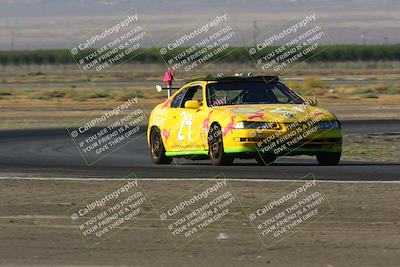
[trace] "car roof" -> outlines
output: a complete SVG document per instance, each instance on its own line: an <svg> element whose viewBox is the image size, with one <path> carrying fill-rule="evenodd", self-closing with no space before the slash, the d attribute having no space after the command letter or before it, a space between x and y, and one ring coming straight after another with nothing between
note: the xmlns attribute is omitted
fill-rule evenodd
<svg viewBox="0 0 400 267"><path fill-rule="evenodd" d="M209 75L209 76L197 78L189 81L187 83L199 81L218 82L240 82L244 81L251 82L278 82L280 77L276 76L235 76L221 77Z"/></svg>

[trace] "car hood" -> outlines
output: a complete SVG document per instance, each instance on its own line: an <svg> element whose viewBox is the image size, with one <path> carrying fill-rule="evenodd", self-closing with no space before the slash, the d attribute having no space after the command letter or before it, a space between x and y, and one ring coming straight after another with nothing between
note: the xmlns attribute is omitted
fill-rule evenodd
<svg viewBox="0 0 400 267"><path fill-rule="evenodd" d="M269 121L273 120L277 122L290 123L297 121L303 118L306 120L314 118L318 118L318 120L323 121L336 120L335 115L328 111L319 107L299 104L252 104L250 105L231 105L214 107L213 109L217 110L226 115L231 116L235 116L237 121Z"/></svg>

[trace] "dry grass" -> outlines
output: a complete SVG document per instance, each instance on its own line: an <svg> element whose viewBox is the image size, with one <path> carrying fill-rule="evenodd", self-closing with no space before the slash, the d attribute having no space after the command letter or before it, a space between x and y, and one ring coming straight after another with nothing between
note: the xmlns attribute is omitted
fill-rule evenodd
<svg viewBox="0 0 400 267"><path fill-rule="evenodd" d="M161 99L165 98L165 94L159 94L153 90L148 90L144 89L140 90L127 87L116 89L101 89L79 88L56 88L46 87L48 88L36 89L30 89L26 88L20 89L0 89L0 101L21 100L39 100L52 102L53 101L63 101L70 100L78 102L85 102L92 99L104 99L120 101L125 101L130 98L137 97L141 99Z"/></svg>
<svg viewBox="0 0 400 267"><path fill-rule="evenodd" d="M305 78L303 82L290 80L286 82L286 85L300 94L305 96L314 95L320 97L328 98L333 99L349 99L354 100L364 98L378 98L390 95L392 96L396 96L400 95L400 84L398 83L394 84L386 83L369 84L365 85L361 84L348 84L344 83L340 84L327 84L326 82L315 76L310 76Z"/></svg>
<svg viewBox="0 0 400 267"><path fill-rule="evenodd" d="M0 83L6 83L53 82L63 82L92 81L96 80L103 81L126 81L138 79L143 80L161 80L163 72L166 70L166 66L158 64L126 64L106 72L101 73L91 72L83 74L79 69L77 65L25 65L15 66L11 65L3 66L0 65ZM312 63L303 62L286 70L284 76L314 76L319 77L332 76L351 77L349 76L380 77L392 77L400 75L400 61L382 61L378 62L334 62L324 63L320 62ZM229 74L233 74L237 72L241 72L245 73L250 72L257 73L258 71L253 64L241 64L233 63L231 64L217 64L205 65L191 72L181 72L177 73L178 79L191 79L194 77L205 76L209 74L216 74L222 72Z"/></svg>
<svg viewBox="0 0 400 267"><path fill-rule="evenodd" d="M111 81L149 81L140 84L127 82L122 84L108 83L87 83L85 78L75 66L0 66L0 96L1 128L7 128L64 126L68 122L74 121L88 115L91 110L98 110L108 105L114 106L133 97L138 97L149 111L166 97L166 93L157 93L153 88L155 81L160 81L165 66L148 64L144 65L124 65L115 70L98 76L98 80ZM380 83L375 82L368 84L329 83L320 79L328 75L341 75L346 78L353 72L356 78L363 72L363 77L381 77L381 71L385 77L400 76L400 68L392 69L399 63L381 64L382 69L362 70L365 66L359 64L359 69L343 74L341 67L355 67L351 64L340 63L330 66L323 66L319 64L309 64L303 63L301 67L297 67L285 73L285 77L295 77L300 73L304 73L305 81L286 81L287 85L305 96L314 95L318 97L319 103L336 113L341 118L387 118L398 117L398 104L400 100L400 84ZM216 64L205 70L184 74L178 72L178 78L187 79L212 73L217 73L223 70L229 73L253 71L248 65L231 64L220 65ZM74 81L86 81L80 83Z"/></svg>
<svg viewBox="0 0 400 267"><path fill-rule="evenodd" d="M400 163L400 136L380 136L376 137L358 136L352 136L350 137L345 137L344 139L343 152L342 159L347 160L355 160L387 162Z"/></svg>

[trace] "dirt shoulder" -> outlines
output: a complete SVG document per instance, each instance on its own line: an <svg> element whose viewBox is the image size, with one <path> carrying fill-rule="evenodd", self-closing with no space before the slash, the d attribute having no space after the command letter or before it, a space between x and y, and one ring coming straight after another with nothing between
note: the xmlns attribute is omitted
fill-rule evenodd
<svg viewBox="0 0 400 267"><path fill-rule="evenodd" d="M398 119L400 114L400 96L383 96L378 99L339 99L321 98L317 98L321 106L335 113L339 119L344 120L352 120L389 119Z"/></svg>
<svg viewBox="0 0 400 267"><path fill-rule="evenodd" d="M181 249L175 249L161 225L157 215L151 214L145 219L130 224L128 228L118 233L91 249L87 249L67 216L66 211L77 203L110 186L114 181L11 180L0 180L0 233L1 237L0 264L9 266L36 265L59 266L63 265L92 266L188 266L349 266L398 266L398 256L400 252L399 235L400 230L399 217L399 207L394 200L398 198L399 184L367 183L322 183L321 186L335 211L320 220L309 225L284 241L267 250L263 247L245 217L239 214ZM230 181L232 186L244 207L249 207L287 186L287 182ZM186 192L202 181L141 181L152 202L158 207ZM223 232L226 238L216 238Z"/></svg>

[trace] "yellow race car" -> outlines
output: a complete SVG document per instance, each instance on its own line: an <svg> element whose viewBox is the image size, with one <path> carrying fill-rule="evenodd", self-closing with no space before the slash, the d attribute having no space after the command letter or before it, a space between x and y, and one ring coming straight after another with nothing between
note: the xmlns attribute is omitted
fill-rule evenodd
<svg viewBox="0 0 400 267"><path fill-rule="evenodd" d="M175 156L192 159L210 159L214 165L231 165L235 158L250 159L255 158L259 164L270 165L278 156L307 155L315 155L320 165L335 165L339 163L341 155L342 140L341 125L334 114L317 106L316 100L312 98L304 98L286 86L275 76L242 76L220 77L209 76L188 82L165 101L154 108L150 115L147 134L147 140L153 162L157 164L169 164Z"/></svg>

